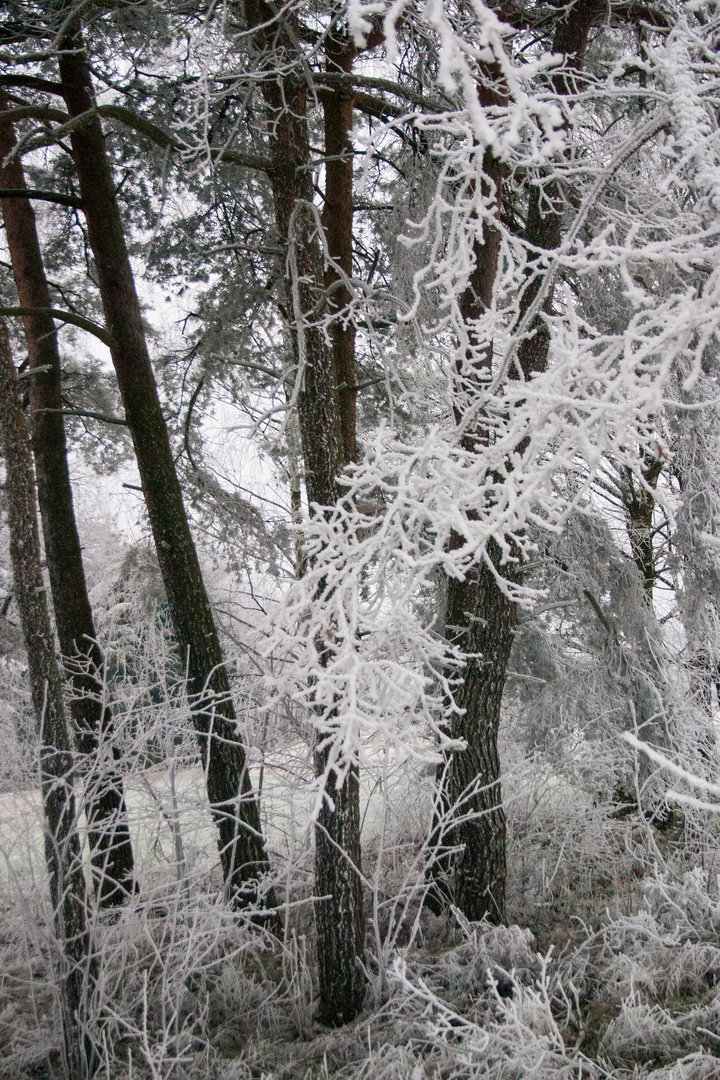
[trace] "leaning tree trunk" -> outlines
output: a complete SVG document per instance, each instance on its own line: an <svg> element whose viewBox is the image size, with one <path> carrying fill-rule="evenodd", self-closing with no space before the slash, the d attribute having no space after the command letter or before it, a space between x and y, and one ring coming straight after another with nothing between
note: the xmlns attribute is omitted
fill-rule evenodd
<svg viewBox="0 0 720 1080"><path fill-rule="evenodd" d="M19 396L17 375L12 361L7 328L0 319L0 437L6 465L5 485L15 596L19 610L26 649L33 705L40 736L40 766L43 808L45 819L45 855L49 876L54 925L60 956L60 979L65 1067L70 1080L80 1080L92 1072L92 1054L86 1051L81 1025L92 973L86 918L86 893L74 795L72 741L64 710L60 673L57 665L42 575L32 463L27 430Z"/></svg>
<svg viewBox="0 0 720 1080"><path fill-rule="evenodd" d="M58 60L63 94L70 117L91 114L71 134L72 149L107 326L114 342L111 352L136 457L163 582L166 590L175 634L188 674L188 693L206 775L208 795L219 836L220 857L229 894L241 907L255 902L262 893L257 881L268 869L257 802L251 784L218 635L187 518L147 348L140 309L100 121L93 112L94 102L87 59L81 34L75 30L64 38ZM275 898L268 892L264 900L272 907Z"/></svg>
<svg viewBox="0 0 720 1080"><path fill-rule="evenodd" d="M271 177L277 230L286 252L291 252L294 263L285 282L286 308L292 319L291 331L297 364L302 367L302 388L298 397L298 415L308 501L321 507L333 507L340 495L337 477L347 455L355 456L354 391L354 338L344 337L341 348L345 370L352 379L341 415L334 359L314 314L324 283L323 265L312 208L313 198L307 116L307 85L293 73L283 80L277 75L263 81L262 88L267 108L272 162ZM315 883L318 896L315 906L320 1005L317 1019L331 1026L349 1022L359 1013L366 992L362 963L365 939L361 877L359 778L356 762L345 762L345 781L338 786L335 772L326 773L331 749L328 736L319 735L315 755L317 777L326 776L324 797L315 828ZM281 71L289 56L296 56L293 35L286 27L293 15L275 23L271 8L261 0L249 0L244 10L250 26L256 28L255 45L264 71ZM347 250L333 253L344 270L347 263ZM327 647L320 644L320 655L329 658ZM279 68L273 61L285 57Z"/></svg>
<svg viewBox="0 0 720 1080"><path fill-rule="evenodd" d="M452 752L442 771L441 813L446 817L432 896L435 906L452 898L460 910L473 921L485 917L496 922L505 920L506 860L506 826L502 800L498 739L502 699L517 617L517 605L497 581L502 577L510 586L522 582L522 567L518 561L501 564L499 545L488 545L485 563L471 569L462 581L448 578L447 637L467 655L460 684L453 695L458 709L449 728L452 737L466 740L466 749ZM479 343L473 323L490 307L498 267L500 231L486 224L481 244L475 247L475 268L460 304L469 342L468 354L459 364L455 413L458 424L464 425L466 412L492 363L492 342ZM557 21L552 50L565 55L568 67L552 79L557 95L571 93L574 73L580 69L590 29L604 8L598 0L577 0ZM525 235L531 249L556 249L562 237L562 196L551 180L542 193L537 186L531 189ZM527 379L547 368L550 337L546 320L539 313L531 323L530 333L520 344L513 376ZM529 268L528 283L520 300L520 322L536 299L544 280L544 258L541 253ZM503 183L503 165L486 152L483 172L499 218ZM465 448L481 453L486 435L480 418L461 436ZM499 90L480 91L482 105L502 104ZM553 296L549 287L542 304L543 315L551 312ZM461 848L452 860L442 856L442 846ZM489 85L502 86L501 72L490 72ZM452 817L462 818L453 828ZM437 828L436 843L442 838Z"/></svg>
<svg viewBox="0 0 720 1080"><path fill-rule="evenodd" d="M39 310L23 320L30 369L36 372L28 379L32 426L32 444L47 563L59 640L74 691L71 707L79 749L86 758L85 803L92 863L98 899L102 907L120 904L133 888L134 868L122 779L112 761L102 761L103 742L112 728L111 710L101 702L104 661L96 638L73 507L62 407L60 360L54 323L48 311L52 307L36 229L34 212L27 197L0 199L14 278L21 306ZM0 168L0 186L20 192L27 190L21 162L16 157ZM0 159L6 159L16 143L12 127L8 122L0 124ZM0 91L0 110L7 108L7 97Z"/></svg>

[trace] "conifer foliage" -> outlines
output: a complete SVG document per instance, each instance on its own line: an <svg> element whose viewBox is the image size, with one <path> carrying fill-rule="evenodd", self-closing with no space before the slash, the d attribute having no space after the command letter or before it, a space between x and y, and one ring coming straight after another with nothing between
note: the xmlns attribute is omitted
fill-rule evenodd
<svg viewBox="0 0 720 1080"><path fill-rule="evenodd" d="M720 12L714 0L426 0L279 0L8 1L0 18L0 197L7 257L0 266L0 409L10 556L0 638L9 678L0 713L10 748L0 774L13 799L40 787L49 898L39 894L32 948L47 964L60 1019L41 1071L59 1047L67 1076L128 1074L221 1076L223 1009L251 1015L242 1050L258 1045L262 997L299 1038L367 1021L368 1075L514 1076L542 1061L543 1076L657 1075L699 1077L720 1038L704 1013L689 1034L643 983L595 1030L593 994L621 985L619 938L645 924L654 944L668 941L667 913L684 868L696 908L715 831L716 720L720 691L720 578L717 573L720 205ZM532 958L528 926L551 945L575 916L564 963ZM87 471L104 493L105 526L92 528ZM6 857L21 896L33 871L32 838L21 866ZM655 1058L639 1055L641 1024L664 1031ZM422 936L446 957L423 975ZM26 656L13 636L12 605L19 611ZM39 548L33 480L36 476L45 560ZM458 990L465 962L484 971ZM42 939L43 911L50 911L55 943Z"/></svg>

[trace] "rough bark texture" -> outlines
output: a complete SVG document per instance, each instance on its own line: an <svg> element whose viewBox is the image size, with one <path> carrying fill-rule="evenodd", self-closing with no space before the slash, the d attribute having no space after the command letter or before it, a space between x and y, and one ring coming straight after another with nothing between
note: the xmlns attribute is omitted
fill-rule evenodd
<svg viewBox="0 0 720 1080"><path fill-rule="evenodd" d="M111 352L133 444L176 639L188 671L188 691L207 780L207 790L219 836L220 857L230 897L240 906L257 900L257 879L269 869L260 828L258 805L251 786L218 636L188 522L144 335L142 319L99 119L95 115L71 134L71 142L107 326L116 343ZM71 118L92 109L94 103L84 45L78 32L63 40L59 61L63 97Z"/></svg>
<svg viewBox="0 0 720 1080"><path fill-rule="evenodd" d="M33 705L40 736L40 764L43 808L45 819L45 855L48 870L55 931L60 957L60 986L66 1071L71 1080L80 1080L92 1071L92 1058L87 1054L80 1027L91 976L90 952L86 921L86 890L77 825L77 812L73 786L72 741L64 710L60 673L57 664L42 575L33 472L27 429L19 398L18 382L11 356L7 328L0 319L0 437L6 465L6 495L15 596L19 610L26 649Z"/></svg>
<svg viewBox="0 0 720 1080"><path fill-rule="evenodd" d="M535 260L530 260L527 285L521 298L520 315L522 320L536 299L546 277L546 260L541 252L555 250L561 244L563 224L564 200L558 184L552 180L532 186L530 195L524 236L529 245L539 250ZM564 69L552 77L553 88L558 96L566 96L576 90L577 78L581 71L590 31L607 7L602 0L579 0L558 17L551 51L566 57ZM552 286L546 292L541 311L533 319L526 338L521 343L518 350L519 371L513 371L515 377L528 379L532 374L546 370L550 337L547 321L543 316L552 313L554 290Z"/></svg>
<svg viewBox="0 0 720 1080"><path fill-rule="evenodd" d="M448 578L447 637L469 655L453 699L461 711L451 722L450 735L466 740L467 749L452 754L444 769L443 808L454 816L470 815L470 819L451 829L443 839L443 846L462 845L461 852L450 861L440 858L434 873L436 879L430 906L440 907L450 899L471 920L505 921L506 825L502 803L498 738L502 698L517 617L517 607L498 584L498 575L510 584L521 581L522 569L518 562L500 563L500 548L492 543L487 549L487 562L470 570L463 581ZM464 426L466 409L492 364L492 341L480 349L473 323L491 304L498 267L500 231L485 223L482 240L475 248L475 266L460 305L467 329L469 346L465 359L459 364L455 413L458 424ZM581 0L558 17L552 52L566 54L568 70L554 77L556 93L567 94L585 51L589 30L598 17L600 4ZM529 244L541 250L558 247L562 234L562 202L555 184L531 190L525 236ZM550 338L545 319L538 313L520 346L513 377L524 378L547 367ZM503 181L503 165L486 152L484 167L485 198L494 198L499 219ZM542 251L531 266L520 306L521 320L536 299L546 273ZM487 436L480 417L462 434L465 448L480 451ZM488 71L490 90L480 90L482 105L501 104L498 71ZM550 312L553 298L551 289L543 302L543 312Z"/></svg>
<svg viewBox="0 0 720 1080"><path fill-rule="evenodd" d="M298 399L298 414L308 502L331 508L340 496L337 478L348 450L355 454L354 397L346 397L345 427L343 431L335 365L320 328L306 316L316 309L324 281L323 264L312 205L314 196L310 170L306 167L310 157L307 118L307 84L294 73L283 80L269 78L263 82L272 160L271 178L277 231L289 256L290 273L285 282L284 299L302 384ZM356 766L350 765L345 783L339 789L330 778L315 830L315 875L318 900L315 905L320 1004L317 1019L331 1026L351 1021L361 1009L366 990L361 963L364 951L364 924L360 875L360 835L359 784ZM272 9L261 0L247 0L245 11L249 24L256 28L255 43L261 65L268 71L280 71L297 54L285 21L274 21ZM325 775L330 749L319 743L314 759L317 776Z"/></svg>
<svg viewBox="0 0 720 1080"><path fill-rule="evenodd" d="M652 604L653 592L657 575L654 550L652 525L655 506L655 491L662 468L662 460L648 456L644 459L642 475L647 487L640 485L628 467L624 469L620 486L626 518L628 534L633 559L642 577L643 585L648 601Z"/></svg>
<svg viewBox="0 0 720 1080"><path fill-rule="evenodd" d="M98 644L86 585L79 538L76 527L67 458L61 391L61 370L54 321L49 314L26 315L23 321L30 368L38 372L28 380L32 427L32 443L47 563L59 640L74 691L71 708L79 749L87 759L85 805L97 897L102 907L121 903L133 886L134 866L121 776L110 760L101 760L103 736L108 734L112 723L111 710L102 704L103 658ZM32 206L27 198L1 199L4 224L20 305L29 308L51 308ZM16 158L0 168L0 185L19 190L26 188L21 162ZM0 124L0 159L5 159L16 144L11 124ZM0 90L0 109L6 109L8 103Z"/></svg>
<svg viewBox="0 0 720 1080"><path fill-rule="evenodd" d="M469 343L464 356L459 356L457 362L457 375L453 405L456 423L463 428L463 447L468 450L480 450L488 435L482 428L482 418L476 418L468 429L467 412L473 405L484 380L488 377L492 369L493 353L493 341L480 341L476 321L491 307L500 254L501 232L486 221L483 227L482 238L476 240L474 247L474 267L467 285L460 299L460 310ZM482 197L491 205L496 219L500 217L503 190L504 170L502 164L490 151L486 151L483 161Z"/></svg>
<svg viewBox="0 0 720 1080"><path fill-rule="evenodd" d="M473 921L486 917L498 923L505 918L506 835L497 744L502 696L516 618L516 607L500 589L489 564L473 567L462 581L449 577L447 584L446 637L469 655L453 698L460 711L452 720L450 736L465 739L467 749L451 754L445 770L443 800L445 812L452 807L452 817L469 817L445 836L444 845L463 847L451 863L450 897L440 884L440 905L449 898ZM461 310L468 334L469 348L464 364L459 366L455 411L457 424L465 424L465 412L477 390L479 382L492 365L492 341L480 350L473 323L491 304L500 251L500 231L485 225L482 245L475 247L475 268L461 301ZM503 183L501 164L487 152L484 163L488 196L493 195L499 217ZM487 437L480 419L462 433L464 448L480 453ZM503 576L508 576L508 568L498 568L499 550L491 545L487 553ZM439 860L437 871L447 872L447 860ZM451 544L459 544L459 537L452 536Z"/></svg>
<svg viewBox="0 0 720 1080"><path fill-rule="evenodd" d="M454 718L451 728L452 737L465 739L467 748L453 754L448 766L446 805L453 807L453 816L472 815L451 832L447 840L453 845L464 845L452 865L452 893L455 905L471 920L489 919L494 922L505 921L506 823L502 802L498 740L501 703L517 617L517 607L502 591L490 566L485 563L470 570L464 582L448 582L447 637L470 655L462 672L462 682L454 694L455 703L462 712ZM500 551L491 543L487 556L507 581L517 577L510 566L499 566Z"/></svg>
<svg viewBox="0 0 720 1080"><path fill-rule="evenodd" d="M330 329L345 463L356 460L356 408L355 323L347 314L353 296L345 281L352 276L353 170L353 149L350 137L353 122L354 100L352 89L348 88L323 97L326 166L325 203L322 218L329 253L340 269L341 273L329 265L325 273L325 286L330 291L329 302L331 312L342 313L332 323ZM350 73L357 50L348 38L330 35L326 43L326 65L328 71Z"/></svg>
<svg viewBox="0 0 720 1080"><path fill-rule="evenodd" d="M350 770L342 790L331 779L326 788L327 799L319 815L316 836L316 883L319 896L332 890L333 902L321 903L316 914L319 935L318 964L322 988L321 1019L334 1024L354 1019L365 996L365 984L359 962L364 954L364 929L361 866L359 774L356 765ZM330 326L343 464L357 460L356 410L357 400L354 321L346 316L353 295L341 276L352 277L353 171L353 151L350 135L353 122L354 98L351 91L340 91L323 101L326 162L325 204L322 221L330 256L337 262L342 274L328 266L324 277L331 311L341 313ZM348 38L329 36L326 43L327 71L351 72L357 49ZM321 774L326 765L326 755L320 748L316 755L316 770Z"/></svg>
<svg viewBox="0 0 720 1080"><path fill-rule="evenodd" d="M334 1027L352 1021L361 1009L366 992L365 979L360 962L363 958L365 934L361 877L359 774L354 766L348 773L342 788L338 789L332 778L326 785L326 797L319 815L315 832L315 875L317 896L329 899L316 901L317 951L320 996L319 1021ZM319 751L316 755L316 768L321 774L326 764L325 754Z"/></svg>
<svg viewBox="0 0 720 1080"><path fill-rule="evenodd" d="M452 577L447 579L446 637L468 655L453 698L457 709L450 726L450 736L466 740L466 749L452 753L438 772L442 813L453 818L468 817L442 836L442 847L461 847L453 859L439 858L432 871L436 884L429 897L430 906L439 911L451 900L470 919L488 918L499 923L505 918L506 835L497 744L501 702L515 622L515 607L500 589L490 566L483 564L472 568L462 581ZM480 417L472 411L479 390L493 368L493 342L480 339L476 322L491 305L500 255L501 232L486 219L474 249L474 268L459 304L469 343L464 355L458 359L454 411L464 449L480 454L489 437ZM503 164L487 150L484 156L481 194L497 220L500 216L504 177ZM504 99L496 89L479 89L480 103L487 106L503 105ZM495 67L487 72L489 84L502 87L501 73ZM487 553L496 565L500 551L491 545ZM453 534L450 546L459 546L462 538Z"/></svg>

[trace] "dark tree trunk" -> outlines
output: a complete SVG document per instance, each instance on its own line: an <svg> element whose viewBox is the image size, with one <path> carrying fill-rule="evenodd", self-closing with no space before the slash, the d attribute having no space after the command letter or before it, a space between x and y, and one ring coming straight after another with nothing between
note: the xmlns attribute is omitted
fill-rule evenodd
<svg viewBox="0 0 720 1080"><path fill-rule="evenodd" d="M352 766L340 790L331 777L326 784L325 796L315 830L315 880L317 896L329 899L316 901L317 952L320 995L318 1021L334 1027L352 1021L361 1009L365 995L365 979L361 965L364 954L365 933L361 876L359 777L358 767ZM316 753L316 770L321 776L326 766L328 756L319 749Z"/></svg>
<svg viewBox="0 0 720 1080"><path fill-rule="evenodd" d="M352 362L345 374L352 379L343 412L339 402L335 363L319 326L306 316L315 311L324 282L323 263L312 206L314 193L307 163L310 159L307 118L307 85L293 74L284 83L268 78L262 85L267 108L273 166L271 176L277 229L285 250L293 253L292 279L285 281L285 304L303 382L298 399L298 416L309 506L332 507L341 495L337 477L347 454L355 456L354 356L345 337L342 344L343 363ZM346 780L339 788L330 774L315 831L316 914L320 1006L317 1019L331 1026L351 1021L361 1009L365 994L365 981L361 963L364 952L364 925L360 871L361 867L359 781L356 763L348 763ZM295 55L294 45L282 21L275 22L270 8L261 0L248 0L245 11L249 24L257 29L255 43L264 68L277 71L276 59ZM314 765L318 776L325 775L331 751L327 738L319 738ZM338 260L351 258L345 233L338 248ZM342 175L343 199L347 200L347 174ZM292 304L293 291L299 300L299 311ZM347 130L343 128L343 147L347 140Z"/></svg>
<svg viewBox="0 0 720 1080"><path fill-rule="evenodd" d="M6 495L15 596L19 610L26 649L33 705L39 731L42 797L45 820L45 850L56 936L60 951L60 986L66 1071L71 1080L80 1080L92 1071L92 1056L87 1053L80 1027L92 973L86 918L86 888L82 865L73 782L72 741L64 710L60 673L57 665L42 575L33 472L29 441L5 324L0 319L0 437L6 465Z"/></svg>
<svg viewBox="0 0 720 1080"><path fill-rule="evenodd" d="M354 1018L362 1004L366 988L359 961L364 954L363 896L360 876L361 862L359 781L358 766L351 767L342 790L330 779L316 829L316 886L319 895L332 894L333 901L319 905L316 914L318 929L318 962L321 991L321 1018L332 1025ZM353 123L354 99L351 91L341 92L323 98L326 163L325 203L322 221L330 256L336 261L341 273L328 266L324 277L331 311L339 313L331 324L332 355L337 393L343 463L349 463L357 459L356 406L355 323L346 315L353 296L342 276L352 278L353 172L353 151L350 135ZM344 37L329 37L326 43L327 71L351 72L356 49L353 43ZM326 766L326 754L319 748L316 757L316 769L321 775Z"/></svg>
<svg viewBox="0 0 720 1080"><path fill-rule="evenodd" d="M141 314L99 118L94 115L72 132L71 139L83 207L98 278L107 327L116 342L111 353L133 443L160 568L167 595L176 639L188 672L188 691L206 775L208 795L219 836L220 857L229 895L241 907L258 899L257 879L268 870L257 803L251 786L218 635L190 530L146 344ZM89 111L94 104L87 60L81 35L75 31L62 42L59 64L63 95L71 118ZM265 899L271 907L275 900L268 894Z"/></svg>
<svg viewBox="0 0 720 1080"><path fill-rule="evenodd" d="M500 709L516 619L516 606L502 591L490 566L484 563L471 569L463 580L447 578L446 637L468 655L453 699L458 708L450 727L451 737L466 740L466 749L452 753L438 775L444 787L441 796L443 814L462 819L460 825L450 828L442 839L442 846L462 849L450 860L440 857L434 867L435 884L430 903L437 909L451 899L468 919L501 922L505 919L506 825L502 801L498 738ZM466 422L483 378L491 369L493 345L479 339L474 323L491 304L500 251L500 231L486 224L482 244L476 245L474 270L461 301L461 311L468 335L468 351L458 368L455 414L465 449L480 453L488 438L480 416ZM500 162L487 152L484 161L486 196L493 197L499 217L504 173ZM500 576L513 580L513 566L499 567L500 549L492 543L486 553ZM459 545L460 537L452 536L451 545Z"/></svg>
<svg viewBox="0 0 720 1080"><path fill-rule="evenodd" d="M493 542L487 547L487 562L473 568L462 581L448 578L447 638L469 655L453 698L461 711L451 722L450 735L466 740L467 749L452 753L442 770L444 789L440 795L442 813L468 819L446 831L433 872L435 883L428 900L437 909L451 899L470 920L489 919L497 923L505 920L506 862L506 825L502 802L498 738L502 698L517 617L517 607L498 583L498 576L511 585L522 581L522 568L518 560L500 564L500 547ZM492 342L480 343L473 323L491 304L498 267L500 231L486 224L482 241L475 249L475 267L460 305L468 336L468 351L458 370L455 412L465 449L481 451L488 436L480 415L467 424L467 413L492 363ZM597 0L579 0L558 18L552 51L566 54L569 70L553 79L557 94L568 94L572 85L572 71L580 68L589 32L602 7ZM562 233L562 203L557 187L547 185L542 198L539 186L531 190L525 237L536 248L551 249L558 247ZM521 343L513 376L526 378L547 367L550 338L545 319L539 313L532 321L529 336ZM519 309L521 321L537 297L546 274L542 254L532 263ZM498 218L502 199L503 165L486 152L484 163L486 196L494 195ZM497 90L480 92L482 105L502 104ZM442 847L462 846L452 859L442 858ZM550 312L553 299L551 288L543 301L543 312ZM503 86L497 72L489 72L495 85ZM550 212L542 212L549 199Z"/></svg>
<svg viewBox="0 0 720 1080"><path fill-rule="evenodd" d="M24 316L24 327L30 368L37 371L28 381L32 424L32 443L47 563L60 645L74 690L71 708L79 750L87 757L85 806L97 897L102 907L120 904L133 888L134 865L121 777L111 761L100 760L104 735L109 734L112 722L111 709L102 705L103 657L97 644L74 513L67 459L61 390L61 370L54 321L48 313ZM27 198L2 199L2 213L20 306L49 310L51 303L36 229L34 212ZM25 190L25 179L19 158L0 168L0 186ZM0 159L6 159L16 143L11 125L7 123L0 125ZM0 91L0 110L8 106L4 95Z"/></svg>
<svg viewBox="0 0 720 1080"><path fill-rule="evenodd" d="M454 700L461 713L456 715L451 726L451 736L466 740L467 749L453 753L447 767L445 804L454 816L467 819L451 830L445 842L463 847L452 863L452 899L467 918L476 921L486 917L494 923L505 920L506 824L502 801L498 738L501 704L516 622L517 607L499 587L495 574L487 563L473 568L462 582L452 579L448 583L447 638L470 655L464 666L461 683L454 692ZM503 578L511 582L520 577L511 566L499 566L499 548L491 542L487 555Z"/></svg>
<svg viewBox="0 0 720 1080"><path fill-rule="evenodd" d="M332 312L338 313L330 327L345 463L356 460L356 413L355 326L353 318L347 318L352 295L345 279L351 278L353 269L352 246L353 200L353 149L350 137L353 122L354 102L352 89L323 96L326 167L325 203L322 218L329 253L342 273L329 265L325 274L325 286L330 291L329 305ZM357 50L352 41L343 37L329 36L326 45L326 65L329 72L350 73Z"/></svg>
<svg viewBox="0 0 720 1080"><path fill-rule="evenodd" d="M650 604L652 604L654 588L657 576L652 525L655 506L655 491L662 468L662 460L646 455L643 464L642 475L647 487L640 485L629 468L624 468L620 487L626 518L628 535L633 559L643 580L643 588Z"/></svg>
<svg viewBox="0 0 720 1080"><path fill-rule="evenodd" d="M558 16L553 43L552 52L566 56L565 69L552 77L553 88L559 96L565 96L573 92L582 67L590 30L605 9L601 0L578 0L562 15ZM531 247L552 252L562 241L564 202L562 192L554 180L533 185L530 193L524 237ZM519 346L517 355L519 368L511 372L511 377L528 379L535 373L543 372L547 366L550 337L547 321L543 316L551 314L554 300L554 284L546 290L541 309L532 320L528 333ZM540 253L529 264L528 281L520 301L520 319L523 319L537 298L546 278L545 257Z"/></svg>

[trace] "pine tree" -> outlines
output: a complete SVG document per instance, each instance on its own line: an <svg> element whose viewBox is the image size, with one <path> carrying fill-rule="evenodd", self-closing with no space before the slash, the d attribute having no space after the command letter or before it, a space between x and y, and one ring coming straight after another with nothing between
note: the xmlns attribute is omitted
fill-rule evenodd
<svg viewBox="0 0 720 1080"><path fill-rule="evenodd" d="M86 918L86 891L77 821L72 737L68 726L42 574L32 462L27 427L20 402L18 381L10 350L9 336L4 321L0 319L0 437L5 460L11 557L16 598L20 614L27 655L29 678L40 746L40 768L45 829L45 857L48 870L55 936L58 945L64 1062L69 1080L83 1080L93 1072L94 1057L83 1033L83 1021L91 987L93 967Z"/></svg>
<svg viewBox="0 0 720 1080"><path fill-rule="evenodd" d="M88 593L75 518L68 466L61 383L61 369L55 325L49 310L52 306L30 199L21 195L27 188L21 162L10 157L16 144L11 123L0 124L0 156L11 159L0 170L0 187L18 192L14 197L1 199L4 224L20 306L31 311L23 318L30 370L29 394L32 423L32 442L46 555L59 640L74 692L70 703L79 746L87 762L86 806L99 902L103 906L121 904L133 887L134 865L121 775L106 759L102 744L112 732L112 709L102 702L103 658L99 648ZM7 109L9 101L0 91L0 109Z"/></svg>
<svg viewBox="0 0 720 1080"><path fill-rule="evenodd" d="M229 894L240 906L261 898L272 907L274 901L271 892L265 895L258 881L268 870L257 805L251 784L218 635L189 527L145 338L142 319L99 117L93 113L94 103L87 57L80 32L72 20L59 43L59 69L63 94L70 117L93 114L71 132L73 155L108 330L112 336L111 352L139 470L150 521L177 640L189 676L188 687L198 739L206 771L208 795L219 836L220 855Z"/></svg>

